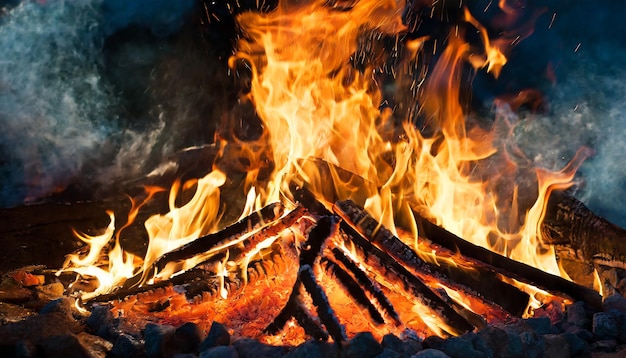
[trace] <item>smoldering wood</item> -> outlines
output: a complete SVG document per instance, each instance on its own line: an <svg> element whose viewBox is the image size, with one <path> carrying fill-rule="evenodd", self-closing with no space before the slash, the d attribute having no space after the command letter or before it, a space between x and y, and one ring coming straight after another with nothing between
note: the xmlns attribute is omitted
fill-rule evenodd
<svg viewBox="0 0 626 358"><path fill-rule="evenodd" d="M330 305L327 297L323 290L316 281L314 273L310 265L304 265L300 268L298 276L307 292L308 292L316 309L317 315L326 328L329 334L333 339L335 343L339 345L348 339L343 328Z"/></svg>
<svg viewBox="0 0 626 358"><path fill-rule="evenodd" d="M564 246L573 250L587 263L593 261L603 265L624 268L626 260L626 230L596 215L581 202L567 193L560 191L553 191L549 198L541 228L542 237L548 244Z"/></svg>
<svg viewBox="0 0 626 358"><path fill-rule="evenodd" d="M389 254L406 266L415 269L417 273L423 275L422 279L433 280L442 280L454 287L461 287L465 291L473 291L486 300L498 305L514 316L521 317L529 303L529 295L510 285L498 279L496 272L478 264L473 269L475 273L444 260L439 260L437 264L433 264L420 258L415 251L403 242L353 202L348 200L335 202L334 210L356 230L382 250Z"/></svg>
<svg viewBox="0 0 626 358"><path fill-rule="evenodd" d="M355 262L348 257L338 248L334 247L332 250L333 257L344 265L352 274L361 287L368 292L389 317L393 320L395 325L399 325L401 324L399 315L378 284L369 278L366 273L359 268Z"/></svg>
<svg viewBox="0 0 626 358"><path fill-rule="evenodd" d="M392 281L397 282L403 285L406 292L414 297L424 306L433 312L437 313L438 317L460 334L473 330L474 326L457 312L437 294L430 289L424 282L413 274L405 267L391 256L377 247L352 227L343 220L339 226L349 240L362 250L363 254L360 258L367 264L378 264L381 268L385 270L384 274L388 276Z"/></svg>
<svg viewBox="0 0 626 358"><path fill-rule="evenodd" d="M199 238L189 243L167 253L163 255L155 262L154 267L158 270L162 270L169 262L177 262L186 260L210 250L212 248L234 237L246 234L257 228L263 223L272 222L278 219L284 212L284 208L282 204L278 203L272 203L229 226L219 231Z"/></svg>
<svg viewBox="0 0 626 358"><path fill-rule="evenodd" d="M324 257L322 260L322 264L329 273L336 278L336 279L354 301L358 305L366 310L375 324L381 325L385 323L384 319L376 307L369 300L364 291L353 277L336 262L329 258Z"/></svg>
<svg viewBox="0 0 626 358"><path fill-rule="evenodd" d="M432 223L425 218L414 212L414 215L420 234L434 242L453 251L457 251L463 256L476 260L477 265L488 265L496 272L506 276L534 286L556 295L566 295L575 300L581 300L586 302L596 309L601 309L602 300L600 295L595 291L554 275L545 272L541 270L511 259L469 242Z"/></svg>

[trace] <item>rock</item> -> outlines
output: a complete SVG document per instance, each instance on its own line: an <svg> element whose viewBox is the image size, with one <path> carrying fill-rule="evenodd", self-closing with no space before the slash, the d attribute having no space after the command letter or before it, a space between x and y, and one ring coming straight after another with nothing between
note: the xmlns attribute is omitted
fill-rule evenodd
<svg viewBox="0 0 626 358"><path fill-rule="evenodd" d="M589 346L587 342L571 332L567 332L560 335L568 342L569 351L572 356L579 356L588 351Z"/></svg>
<svg viewBox="0 0 626 358"><path fill-rule="evenodd" d="M476 351L482 352L489 357L493 357L493 350L489 347L487 343L481 336L473 332L463 334L462 338L472 343L472 345Z"/></svg>
<svg viewBox="0 0 626 358"><path fill-rule="evenodd" d="M548 317L542 317L540 318L533 318L525 319L524 322L538 335L543 335L552 333L551 321Z"/></svg>
<svg viewBox="0 0 626 358"><path fill-rule="evenodd" d="M106 358L108 352L112 351L113 344L110 342L100 337L94 336L87 333L82 332L78 334L78 338L81 344L87 353L91 358Z"/></svg>
<svg viewBox="0 0 626 358"><path fill-rule="evenodd" d="M483 352L475 350L473 346L471 341L467 340L460 337L453 337L444 341L442 345L438 349L442 351L452 358L485 358L488 356Z"/></svg>
<svg viewBox="0 0 626 358"><path fill-rule="evenodd" d="M147 358L159 358L168 356L169 351L167 351L169 342L173 336L175 331L174 327L170 325L148 324L144 331L145 350Z"/></svg>
<svg viewBox="0 0 626 358"><path fill-rule="evenodd" d="M70 297L62 297L49 302L41 309L39 313L43 314L56 312L62 314L72 321L77 310L75 307L75 299Z"/></svg>
<svg viewBox="0 0 626 358"><path fill-rule="evenodd" d="M273 358L282 357L288 353L288 349L285 347L272 346L266 345L256 340L247 338L238 340L232 343L233 346L236 350L240 358Z"/></svg>
<svg viewBox="0 0 626 358"><path fill-rule="evenodd" d="M591 346L591 350L593 351L606 352L615 352L617 347L617 341L613 339L608 339L606 340L601 340L594 342Z"/></svg>
<svg viewBox="0 0 626 358"><path fill-rule="evenodd" d="M108 306L97 305L92 308L90 316L85 320L85 324L94 332L98 332L99 328L109 325L112 320L113 320L113 316Z"/></svg>
<svg viewBox="0 0 626 358"><path fill-rule="evenodd" d="M392 350L388 348L384 348L383 351L383 352L373 358L401 358L402 356L401 354L396 351Z"/></svg>
<svg viewBox="0 0 626 358"><path fill-rule="evenodd" d="M89 353L85 350L77 336L73 334L65 334L63 335L59 335L49 336L37 344L38 348L38 352L42 357L85 358L90 358Z"/></svg>
<svg viewBox="0 0 626 358"><path fill-rule="evenodd" d="M570 305L566 306L566 310L567 318L566 322L573 325L586 329L590 328L591 321L587 312L584 302L578 301Z"/></svg>
<svg viewBox="0 0 626 358"><path fill-rule="evenodd" d="M388 334L383 337L381 344L383 348L390 349L399 353L401 357L409 357L414 354L423 349L422 343L417 340L409 338L402 339L392 334Z"/></svg>
<svg viewBox="0 0 626 358"><path fill-rule="evenodd" d="M172 353L181 353L181 354L197 352L202 340L202 333L199 327L194 323L189 322L177 328L173 335L169 344L170 348L168 351Z"/></svg>
<svg viewBox="0 0 626 358"><path fill-rule="evenodd" d="M523 357L524 352L520 336L513 332L503 330L496 327L489 327L477 333L484 340L487 345L493 352L494 356L499 357Z"/></svg>
<svg viewBox="0 0 626 358"><path fill-rule="evenodd" d="M230 335L228 331L224 325L218 322L213 321L208 334L206 338L202 342L199 348L201 352L213 347L220 346L228 346L230 343Z"/></svg>
<svg viewBox="0 0 626 358"><path fill-rule="evenodd" d="M589 342L594 338L593 333L585 329L575 326L571 326L573 327L568 328L565 333L571 333L588 342Z"/></svg>
<svg viewBox="0 0 626 358"><path fill-rule="evenodd" d="M428 336L422 343L423 347L426 349L430 348L433 349L438 349L444 344L445 340L445 339L442 338L437 336Z"/></svg>
<svg viewBox="0 0 626 358"><path fill-rule="evenodd" d="M374 337L371 332L360 332L355 335L343 348L341 354L342 358L359 358L374 357L382 352L383 348Z"/></svg>
<svg viewBox="0 0 626 358"><path fill-rule="evenodd" d="M593 326L592 324L593 333L601 340L610 339L614 339L618 336L619 332L619 326L617 321L612 313L603 312L599 312L593 315Z"/></svg>
<svg viewBox="0 0 626 358"><path fill-rule="evenodd" d="M552 358L566 358L570 357L570 352L568 343L566 339L560 335L548 334L543 336L545 343L545 349L544 356Z"/></svg>
<svg viewBox="0 0 626 358"><path fill-rule="evenodd" d="M237 352L233 347L227 346L216 346L205 351L200 354L199 358L238 358L239 356Z"/></svg>
<svg viewBox="0 0 626 358"><path fill-rule="evenodd" d="M30 309L17 305L1 302L0 303L0 326L10 323L15 322L21 321L27 317L32 316L36 314L36 312Z"/></svg>
<svg viewBox="0 0 626 358"><path fill-rule="evenodd" d="M616 310L618 311L626 314L626 298L619 294L615 294L608 297L604 300L603 304L603 308L604 312L608 312L612 310Z"/></svg>
<svg viewBox="0 0 626 358"><path fill-rule="evenodd" d="M412 358L450 358L448 355L441 351L435 349L429 348L426 349L421 351L414 355L410 357Z"/></svg>
<svg viewBox="0 0 626 358"><path fill-rule="evenodd" d="M69 318L65 315L58 312L42 314L29 317L21 321L7 324L0 327L0 345L13 345L20 341L29 340L35 344L50 336L57 335L67 335L80 332L82 330L79 324L74 320Z"/></svg>
<svg viewBox="0 0 626 358"><path fill-rule="evenodd" d="M545 341L542 336L539 335L532 330L531 331L523 332L519 335L522 342L523 347L524 351L524 356L527 358L532 358L534 357L539 358L544 357L545 345Z"/></svg>
<svg viewBox="0 0 626 358"><path fill-rule="evenodd" d="M138 340L131 336L127 334L122 334L117 337L114 343L111 352L112 357L125 358L129 358L140 357L144 356L144 345Z"/></svg>
<svg viewBox="0 0 626 358"><path fill-rule="evenodd" d="M322 342L314 341L309 340L309 341L303 343L298 346L286 355L286 358L321 358L333 356L336 356L336 350L334 345L330 343L326 342Z"/></svg>
<svg viewBox="0 0 626 358"><path fill-rule="evenodd" d="M57 299L62 297L65 289L62 283L57 282L42 286L36 288L35 293L38 300L43 301L48 301Z"/></svg>

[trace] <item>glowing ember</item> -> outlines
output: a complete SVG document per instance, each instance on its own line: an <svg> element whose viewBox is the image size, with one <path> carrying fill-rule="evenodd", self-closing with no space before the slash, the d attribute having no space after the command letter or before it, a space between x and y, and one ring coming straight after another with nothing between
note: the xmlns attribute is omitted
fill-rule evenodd
<svg viewBox="0 0 626 358"><path fill-rule="evenodd" d="M187 306L184 296L169 289L116 304L116 312L127 317L153 317L173 322L218 320L241 329L238 334L257 338L286 301L298 267L293 260L284 271L276 271L269 280L257 280L229 293L225 290L232 275L246 281L248 266L252 260L263 260L277 242L298 250L313 219L297 217L286 229L267 230L275 224L262 222L241 237L219 244L202 254L162 267L155 266L160 257L226 225L222 220L225 205L231 205L220 193L230 174L220 169L220 161L244 155L250 164L240 193L247 193L247 203L241 209L242 217L270 203L281 202L287 210L284 219L298 210L290 188L294 183L306 188L325 204L350 199L365 207L373 217L429 261L446 260L456 262L454 257L439 257L421 246L412 212L417 212L463 238L546 271L560 275L553 250L543 245L538 229L550 190L569 186L586 153L582 150L563 172L536 171L538 197L526 214L520 208L515 165L507 156L506 138L499 138L511 118L499 118L489 131L467 123L460 96L461 74L466 65L498 75L506 63L504 39L489 39L487 32L466 9L466 31L478 31L482 42L481 50L464 41L462 28L450 34L446 47L424 85L420 116L427 119L438 130L428 138L417 130L411 118L404 119L401 136L390 109L380 110L382 85L376 81L378 69L371 65L357 71L351 63L359 56L358 39L366 30L399 38L405 30L401 17L403 1L364 0L350 3L349 8L328 5L327 1L296 2L287 0L271 13L244 13L237 18L243 33L231 65L244 61L252 70L251 92L240 99L253 103L265 129L258 142L233 145L220 137L222 151L214 170L202 179L184 185L195 188L195 196L180 208L174 204L180 183L171 188L170 213L149 218L145 223L150 239L146 256L140 259L122 251L118 241L106 257L103 250L114 235L113 216L108 230L98 238L79 235L92 249L86 257L70 256L63 270L98 278L98 290L81 295L88 300L123 285L155 283L206 262L220 283L219 297L196 300ZM312 267L338 315L349 318L348 333L369 330L382 334L410 328L423 334L462 334L407 296L395 281L374 275L400 314L400 321L383 329L371 324L363 308L356 307L328 274ZM459 308L480 311L482 303L441 285ZM415 57L425 39L408 41L400 66L415 66ZM150 312L146 305L165 298L170 306L159 313ZM302 331L288 331L282 342L294 342L302 338ZM270 158L273 170L267 175L265 158ZM372 264L354 258L370 272ZM337 248L343 245L336 236L330 243ZM499 190L502 182L511 183L507 190ZM491 319L506 319L506 315L492 314Z"/></svg>

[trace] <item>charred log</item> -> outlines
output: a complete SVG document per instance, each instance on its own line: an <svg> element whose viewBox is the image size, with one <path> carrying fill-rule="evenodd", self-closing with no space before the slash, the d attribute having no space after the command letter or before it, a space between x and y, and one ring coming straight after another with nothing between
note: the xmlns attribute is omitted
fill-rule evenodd
<svg viewBox="0 0 626 358"><path fill-rule="evenodd" d="M457 312L437 294L430 289L424 282L414 275L404 266L391 256L377 247L344 221L341 224L341 229L348 237L352 242L362 250L363 254L361 258L365 263L380 266L384 273L391 281L401 283L404 287L405 291L414 297L426 308L431 311L436 313L448 326L445 330L452 330L451 334L462 334L470 331L475 327Z"/></svg>
<svg viewBox="0 0 626 358"><path fill-rule="evenodd" d="M278 203L273 203L231 225L220 231L199 238L177 249L167 253L160 257L154 265L158 270L162 270L168 263L186 260L207 251L223 242L236 236L240 236L249 232L258 227L263 223L274 221L278 219L284 212L284 207Z"/></svg>
<svg viewBox="0 0 626 358"><path fill-rule="evenodd" d="M513 278L558 295L564 294L576 300L581 300L586 302L596 309L600 309L602 300L600 296L597 292L557 276L550 274L538 269L503 256L469 242L432 223L424 217L414 213L420 234L434 242L453 251L457 251L468 258L476 260L492 267L494 271L500 273L505 276Z"/></svg>
<svg viewBox="0 0 626 358"><path fill-rule="evenodd" d="M444 280L455 285L461 284L477 293L487 300L498 305L513 315L521 317L528 304L529 295L498 279L497 273L482 265L478 264L472 267L473 272L452 264L444 260L438 261L437 264L432 264L421 259L416 252L380 224L363 210L359 208L352 201L340 201L335 204L334 210L356 230L378 247L392 256L401 263L412 268L423 275L422 279L431 280Z"/></svg>
<svg viewBox="0 0 626 358"><path fill-rule="evenodd" d="M624 268L626 261L626 230L613 224L591 212L583 203L561 191L553 191L548 202L544 219L541 226L542 237L545 242L552 245L563 245L573 250L587 262L594 261L603 265Z"/></svg>

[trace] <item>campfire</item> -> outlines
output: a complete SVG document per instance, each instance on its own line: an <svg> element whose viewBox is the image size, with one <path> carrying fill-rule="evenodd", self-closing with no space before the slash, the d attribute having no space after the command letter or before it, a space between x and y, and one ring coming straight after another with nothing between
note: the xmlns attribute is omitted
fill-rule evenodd
<svg viewBox="0 0 626 358"><path fill-rule="evenodd" d="M596 290L572 281L555 254L563 247L590 262L609 264L622 260L621 229L596 216L564 191L574 184L574 175L591 151L584 147L559 171L520 166L522 154L509 139L518 109L537 97L533 90L513 98L498 98L494 105L496 116L488 125L473 117L464 103L467 72L485 71L498 78L512 47L530 33L529 25L513 22L495 38L466 8L461 13L462 20L447 32L437 56L430 56L433 37L411 37L409 17L417 5L391 1L353 1L281 1L276 8L239 13L236 18L240 34L229 68L239 87L238 107L222 119L214 144L192 150L211 152L211 165L204 177L176 179L170 187L163 187L161 167L143 179L143 192L131 198L126 217L107 210L108 221L97 234L73 233L85 246L67 255L64 265L53 273L68 284L63 295L76 298L76 310L87 315L105 311L117 320L117 329L138 337L153 324L180 327L191 322L207 333L219 322L237 339L252 338L269 345L297 346L309 340L328 341L340 348L366 331L379 341L391 335L419 341L432 337L456 337L533 318L559 322L567 308L582 302L589 310L602 311L603 284L597 271ZM148 243L145 250L129 250L124 244L131 226L144 225ZM41 285L37 268L13 272L14 279L28 286ZM167 210L154 213L154 203L167 201ZM513 11L501 0L502 12ZM602 240L593 233L602 230Z"/></svg>

